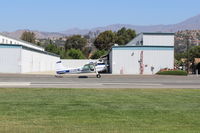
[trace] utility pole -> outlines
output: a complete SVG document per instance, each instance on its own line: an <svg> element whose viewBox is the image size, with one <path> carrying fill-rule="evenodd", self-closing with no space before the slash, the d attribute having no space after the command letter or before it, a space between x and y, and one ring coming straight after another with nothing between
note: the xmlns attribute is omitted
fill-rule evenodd
<svg viewBox="0 0 200 133"><path fill-rule="evenodd" d="M186 45L187 59L187 74L189 74L189 65L190 67L189 62L189 42L190 44L189 39L189 34L187 32L186 39Z"/></svg>

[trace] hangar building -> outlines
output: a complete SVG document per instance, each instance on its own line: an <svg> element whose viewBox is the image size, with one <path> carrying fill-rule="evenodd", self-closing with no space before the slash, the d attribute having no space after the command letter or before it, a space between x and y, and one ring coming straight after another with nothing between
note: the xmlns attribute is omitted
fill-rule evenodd
<svg viewBox="0 0 200 133"><path fill-rule="evenodd" d="M172 69L174 68L174 33L140 33L131 41L126 45L124 46L113 46L109 54L109 69L112 74L143 74L147 75L156 73L161 69L167 68Z"/></svg>
<svg viewBox="0 0 200 133"><path fill-rule="evenodd" d="M59 56L45 51L44 48L38 46L21 40L12 38L4 35L2 34L0 34L0 73L22 73L35 72L39 72L50 71L55 70L55 64L60 58Z"/></svg>

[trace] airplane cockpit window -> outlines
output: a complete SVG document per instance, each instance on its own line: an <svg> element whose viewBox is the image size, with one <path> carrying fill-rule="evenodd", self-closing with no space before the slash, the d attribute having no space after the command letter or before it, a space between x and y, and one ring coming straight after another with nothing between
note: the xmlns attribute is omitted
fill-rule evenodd
<svg viewBox="0 0 200 133"><path fill-rule="evenodd" d="M86 64L85 66L84 64L83 71L94 71L95 70L95 66L92 64Z"/></svg>
<svg viewBox="0 0 200 133"><path fill-rule="evenodd" d="M90 69L89 66L90 65L84 65L83 69L84 71L88 71Z"/></svg>

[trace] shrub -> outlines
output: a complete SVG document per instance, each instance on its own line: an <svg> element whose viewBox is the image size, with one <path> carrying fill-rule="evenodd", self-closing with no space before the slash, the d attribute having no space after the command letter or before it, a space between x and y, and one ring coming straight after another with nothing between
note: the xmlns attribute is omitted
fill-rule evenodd
<svg viewBox="0 0 200 133"><path fill-rule="evenodd" d="M167 71L160 71L156 74L161 75L179 75L186 76L187 74L187 72L182 70L169 70Z"/></svg>
<svg viewBox="0 0 200 133"><path fill-rule="evenodd" d="M81 51L78 49L71 49L67 51L67 56L72 59L85 59L84 55L83 55L82 51Z"/></svg>
<svg viewBox="0 0 200 133"><path fill-rule="evenodd" d="M92 54L91 59L97 59L106 54L107 52L104 50L98 50L96 51L95 51L93 55Z"/></svg>

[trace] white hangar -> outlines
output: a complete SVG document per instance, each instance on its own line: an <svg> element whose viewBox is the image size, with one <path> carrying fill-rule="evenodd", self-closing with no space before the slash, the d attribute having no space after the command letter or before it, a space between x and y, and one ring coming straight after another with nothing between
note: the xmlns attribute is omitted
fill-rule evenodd
<svg viewBox="0 0 200 133"><path fill-rule="evenodd" d="M21 40L12 38L4 35L2 34L0 34L0 73L19 73L38 72L51 71L55 70L55 66L56 62L60 60L60 57L57 55L45 51L44 48L38 46Z"/></svg>
<svg viewBox="0 0 200 133"><path fill-rule="evenodd" d="M168 68L169 69L173 69L174 67L174 33L140 33L131 41L126 45L124 46L113 46L108 56L109 64L109 69L112 74L141 74L148 75L157 73L160 69Z"/></svg>

